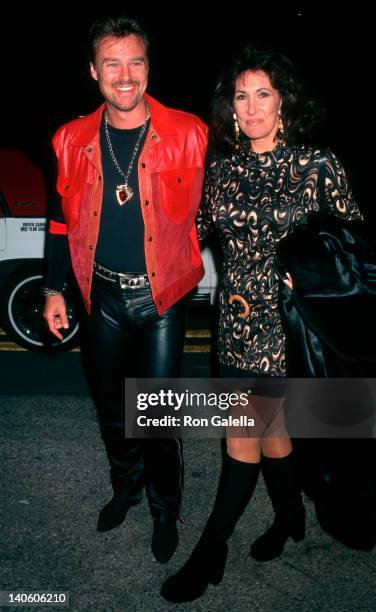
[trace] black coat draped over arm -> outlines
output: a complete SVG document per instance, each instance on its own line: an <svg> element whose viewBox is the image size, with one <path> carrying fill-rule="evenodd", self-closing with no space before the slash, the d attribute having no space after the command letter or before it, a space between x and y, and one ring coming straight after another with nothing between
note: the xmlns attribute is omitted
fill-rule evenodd
<svg viewBox="0 0 376 612"><path fill-rule="evenodd" d="M291 377L352 377L376 375L376 257L375 248L371 244L371 232L366 223L342 220L332 215L322 213L308 216L306 223L296 227L294 231L279 243L277 254L277 269L282 278L288 271L293 278L294 287L292 291L281 281L279 298L281 317L286 336L287 375Z"/></svg>

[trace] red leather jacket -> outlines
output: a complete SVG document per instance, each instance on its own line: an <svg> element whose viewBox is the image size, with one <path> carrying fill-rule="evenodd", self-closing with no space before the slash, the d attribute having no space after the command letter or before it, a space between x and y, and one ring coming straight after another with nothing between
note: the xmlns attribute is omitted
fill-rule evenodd
<svg viewBox="0 0 376 612"><path fill-rule="evenodd" d="M196 116L168 108L147 95L151 117L150 128L138 162L138 174L141 205L145 228L145 257L153 299L160 314L196 286L204 273L194 222L201 196L204 160L207 142L207 129L204 123ZM99 131L104 104L93 113L63 125L54 136L53 143L58 160L58 174L57 189L62 199L62 206L66 224L51 220L49 230L51 234L68 234L72 264L87 310L90 311L90 297L94 256L99 230L103 186Z"/></svg>

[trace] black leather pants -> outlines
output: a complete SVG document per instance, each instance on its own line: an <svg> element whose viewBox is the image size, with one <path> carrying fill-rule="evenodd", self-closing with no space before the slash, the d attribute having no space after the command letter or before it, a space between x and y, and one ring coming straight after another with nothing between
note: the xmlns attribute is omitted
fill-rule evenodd
<svg viewBox="0 0 376 612"><path fill-rule="evenodd" d="M146 377L150 378L179 377L185 333L186 307L184 299L175 304L164 315L159 316L151 296L150 288L123 289L107 280L103 280L94 275L92 293L92 309L89 321L89 336L90 358L93 368L94 397L96 401L102 437L104 441L111 469L110 473L114 494L122 496L132 502L140 498L145 487L151 513L153 517L177 518L180 511L183 481L183 461L181 443L179 439L136 439L126 438L124 415L126 408L126 399L124 395L124 377Z"/></svg>

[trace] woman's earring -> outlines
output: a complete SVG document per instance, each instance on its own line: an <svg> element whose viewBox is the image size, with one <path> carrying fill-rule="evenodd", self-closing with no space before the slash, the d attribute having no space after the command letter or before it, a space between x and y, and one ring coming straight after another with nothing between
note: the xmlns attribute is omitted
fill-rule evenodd
<svg viewBox="0 0 376 612"><path fill-rule="evenodd" d="M278 132L278 140L280 144L285 145L286 145L285 135L285 131L281 113L279 110Z"/></svg>
<svg viewBox="0 0 376 612"><path fill-rule="evenodd" d="M240 130L238 122L236 113L234 111L233 115L234 125L235 143L235 147L238 148L239 148L240 144Z"/></svg>

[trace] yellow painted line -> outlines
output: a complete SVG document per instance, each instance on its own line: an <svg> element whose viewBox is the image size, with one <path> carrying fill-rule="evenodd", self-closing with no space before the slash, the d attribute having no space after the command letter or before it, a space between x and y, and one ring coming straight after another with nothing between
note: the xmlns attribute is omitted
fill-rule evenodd
<svg viewBox="0 0 376 612"><path fill-rule="evenodd" d="M204 353L208 353L212 350L211 349L210 345L184 345L184 352L187 353L198 353L202 352ZM81 350L78 346L77 348L72 349L68 352L80 352Z"/></svg>
<svg viewBox="0 0 376 612"><path fill-rule="evenodd" d="M19 352L26 351L29 350L22 347L21 347L15 343L9 342L0 342L0 350L3 351L15 351Z"/></svg>
<svg viewBox="0 0 376 612"><path fill-rule="evenodd" d="M186 337L190 337L207 338L211 337L211 333L210 330L203 329L203 330L199 329L196 329L192 330L187 330L186 335ZM6 333L0 326L0 335L6 335Z"/></svg>
<svg viewBox="0 0 376 612"><path fill-rule="evenodd" d="M20 346L14 343L8 342L9 343L0 342L0 351L9 352L32 352L27 349ZM210 353L211 349L210 345L184 345L184 353ZM68 352L72 352L76 353L82 350L78 347L73 349Z"/></svg>
<svg viewBox="0 0 376 612"><path fill-rule="evenodd" d="M186 338L210 338L211 336L210 330L200 330L196 329L198 330L187 330L186 334Z"/></svg>
<svg viewBox="0 0 376 612"><path fill-rule="evenodd" d="M6 351L27 352L33 352L28 349L21 347L17 344L12 342L0 342L0 351ZM80 352L81 349L78 346L77 348L72 349L68 352Z"/></svg>
<svg viewBox="0 0 376 612"><path fill-rule="evenodd" d="M212 348L208 345L184 345L184 353L210 353Z"/></svg>
<svg viewBox="0 0 376 612"><path fill-rule="evenodd" d="M212 348L208 345L184 345L184 353L210 353ZM9 352L32 352L27 349L22 347L21 347L14 343L0 343L0 351ZM70 350L69 352L80 352L81 349L78 347Z"/></svg>
<svg viewBox="0 0 376 612"><path fill-rule="evenodd" d="M185 343L184 348L184 353L210 353L211 349L210 345L206 344L200 345L194 344L190 345ZM22 347L17 344L13 342L9 341L10 342L0 342L0 351L19 352L32 352L27 349ZM210 330L188 330L186 337L189 338L211 338ZM69 352L75 352L73 353L81 352L80 346L70 350ZM6 335L1 329L0 335Z"/></svg>

